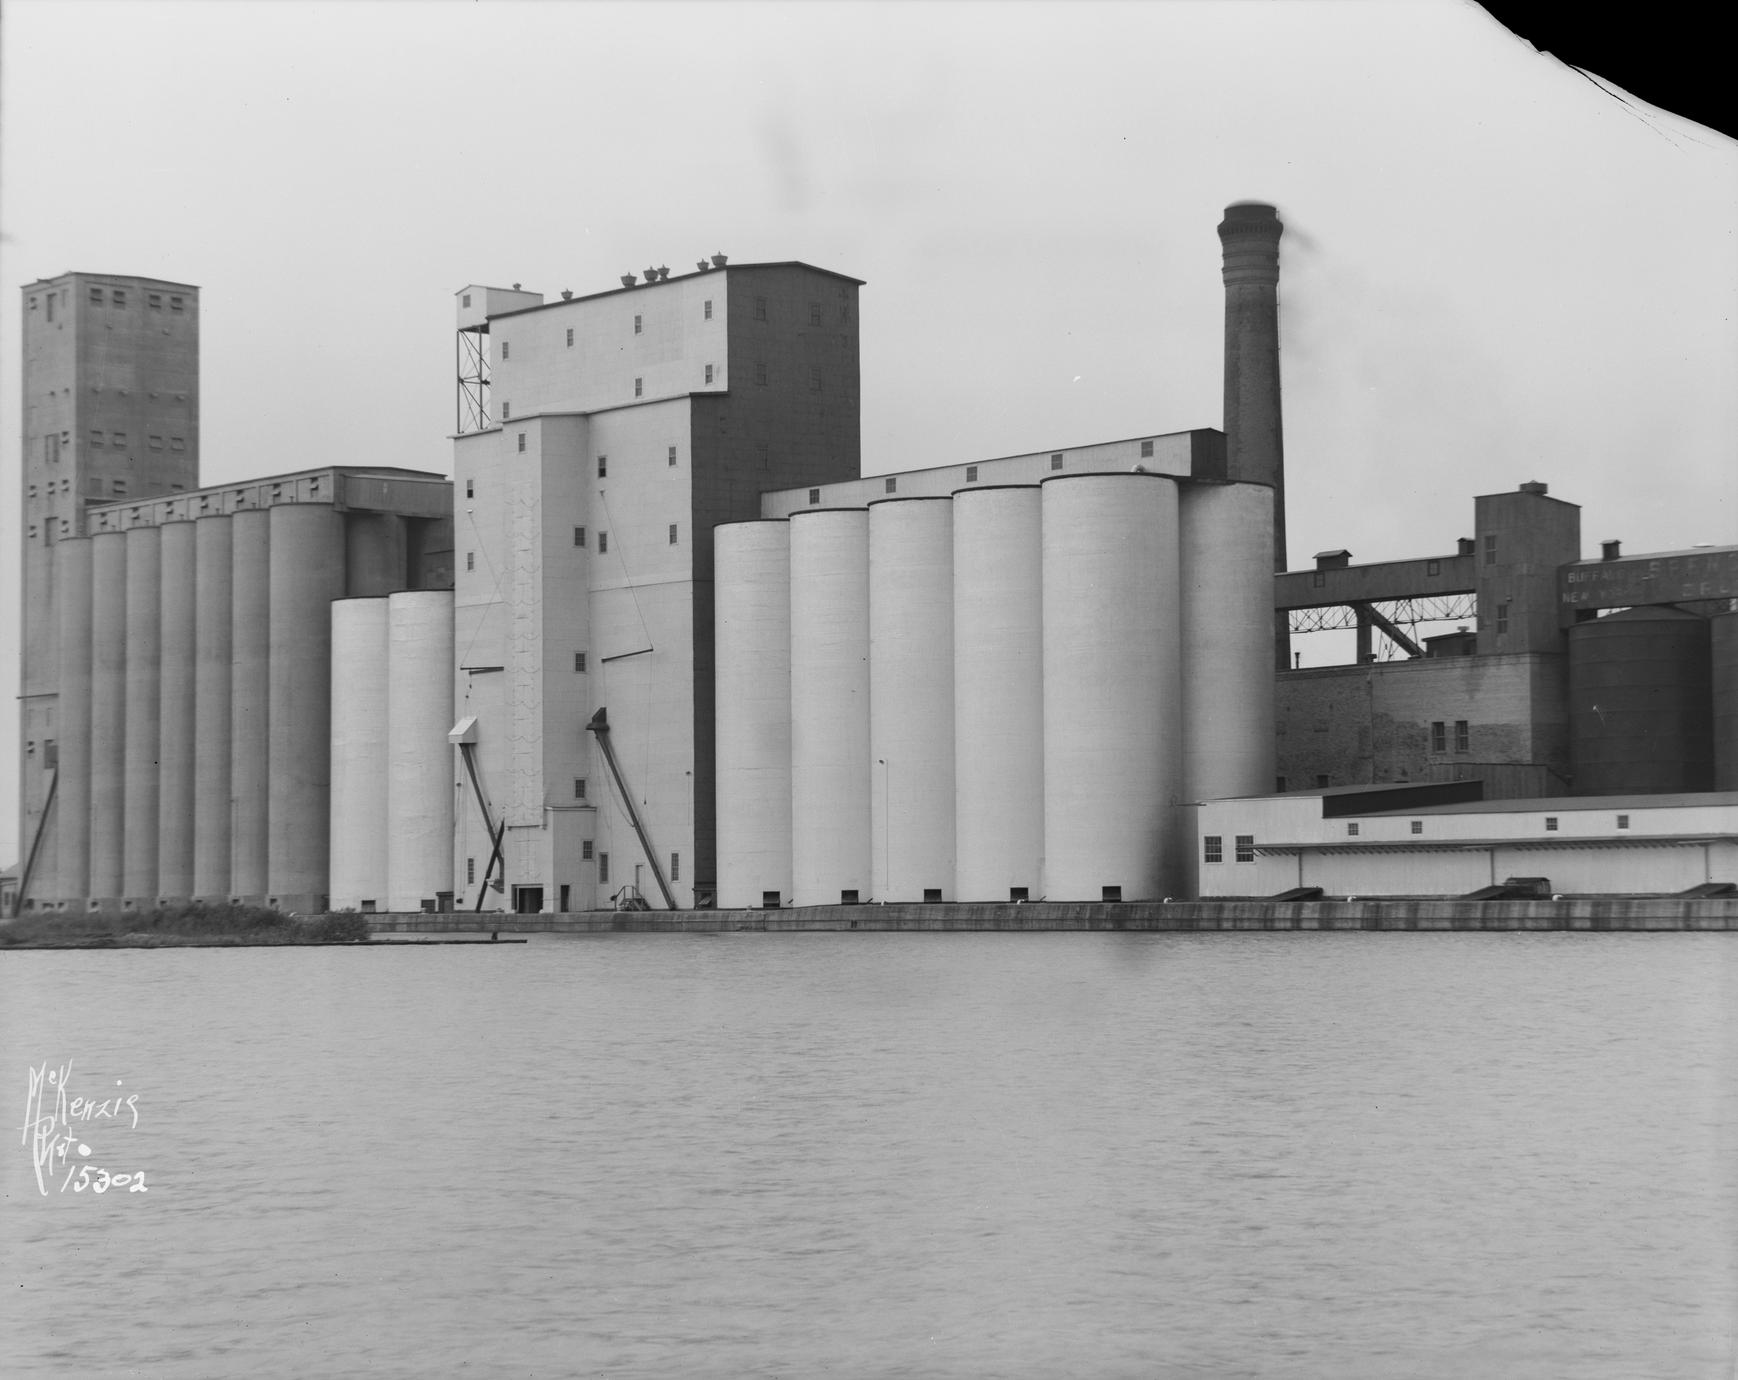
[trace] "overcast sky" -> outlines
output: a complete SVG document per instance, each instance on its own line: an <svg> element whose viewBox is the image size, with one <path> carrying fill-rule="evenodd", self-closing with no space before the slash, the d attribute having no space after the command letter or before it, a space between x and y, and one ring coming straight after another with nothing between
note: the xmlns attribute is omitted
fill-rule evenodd
<svg viewBox="0 0 1738 1380"><path fill-rule="evenodd" d="M798 259L861 277L863 464L872 473L1220 424L1222 324L1216 223L1228 201L1272 200L1286 225L1280 286L1291 565L1338 546L1364 561L1446 552L1471 531L1472 497L1536 478L1583 508L1584 552L1618 536L1629 553L1738 541L1738 153L1731 139L1607 88L1526 44L1462 0L1171 0L1167 3L784 4L9 3L3 13L0 341L16 361L21 284L71 270L152 276L202 287L202 480L215 483L327 463L451 470L454 290L472 281L589 294L651 264L682 270L717 250L739 261ZM0 529L0 675L16 687L18 510L8 501ZM0 368L0 493L18 494L18 369ZM0 721L0 862L15 839L16 705Z"/></svg>

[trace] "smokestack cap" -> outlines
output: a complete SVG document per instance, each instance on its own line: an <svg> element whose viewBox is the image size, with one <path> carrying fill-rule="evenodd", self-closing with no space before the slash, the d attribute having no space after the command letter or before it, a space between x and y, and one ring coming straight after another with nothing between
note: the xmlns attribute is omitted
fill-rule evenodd
<svg viewBox="0 0 1738 1380"><path fill-rule="evenodd" d="M1273 206L1257 202L1240 202L1229 205L1225 211L1225 218L1217 228L1223 249L1223 280L1227 286L1241 283L1278 284L1278 249L1283 227Z"/></svg>

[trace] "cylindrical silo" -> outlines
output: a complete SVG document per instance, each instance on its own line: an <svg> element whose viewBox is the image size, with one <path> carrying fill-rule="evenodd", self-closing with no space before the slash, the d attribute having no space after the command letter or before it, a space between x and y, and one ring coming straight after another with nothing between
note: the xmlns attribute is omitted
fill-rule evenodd
<svg viewBox="0 0 1738 1380"><path fill-rule="evenodd" d="M304 911L324 909L328 876L331 601L344 592L344 533L342 516L326 503L274 505L270 510L270 563L268 765L270 796L268 813L267 892L285 909Z"/></svg>
<svg viewBox="0 0 1738 1380"><path fill-rule="evenodd" d="M869 703L868 518L867 509L807 509L790 517L791 567L792 894L798 907L871 899Z"/></svg>
<svg viewBox="0 0 1738 1380"><path fill-rule="evenodd" d="M394 592L388 601L388 786L387 821L388 896L393 911L417 911L452 886L454 776L448 734L453 725L453 592L442 590Z"/></svg>
<svg viewBox="0 0 1738 1380"><path fill-rule="evenodd" d="M124 866L126 701L127 545L124 531L98 532L90 538L92 553L92 638L89 897L110 906L121 898Z"/></svg>
<svg viewBox="0 0 1738 1380"><path fill-rule="evenodd" d="M976 487L955 491L953 502L954 675L956 898L962 901L1037 900L1042 894L1043 822L1042 600L1040 488L1032 485Z"/></svg>
<svg viewBox="0 0 1738 1380"><path fill-rule="evenodd" d="M938 496L879 500L869 506L871 857L876 897L885 901L954 900L955 811L953 541L952 500Z"/></svg>
<svg viewBox="0 0 1738 1380"><path fill-rule="evenodd" d="M790 524L782 519L724 524L714 530L716 725L716 827L718 870L717 904L724 909L783 905L792 895L791 621Z"/></svg>
<svg viewBox="0 0 1738 1380"><path fill-rule="evenodd" d="M141 901L154 900L158 894L158 835L161 680L161 532L156 526L131 527L126 534L126 649L125 698L126 730L124 799L126 815L123 854L123 897Z"/></svg>
<svg viewBox="0 0 1738 1380"><path fill-rule="evenodd" d="M406 587L408 570L406 520L397 514L350 511L344 514L346 553L346 593L353 596L387 595Z"/></svg>
<svg viewBox="0 0 1738 1380"><path fill-rule="evenodd" d="M208 901L223 901L231 895L231 693L233 628L233 581L232 518L216 513L196 519L195 635L196 645L195 702L193 896Z"/></svg>
<svg viewBox="0 0 1738 1380"><path fill-rule="evenodd" d="M387 600L383 597L339 599L332 603L329 905L332 910L359 910L367 901L373 909L387 910L387 801L388 789Z"/></svg>
<svg viewBox="0 0 1738 1380"><path fill-rule="evenodd" d="M268 758L270 616L271 612L270 509L237 510L231 517L232 554L231 715L230 787L231 887L233 896L251 903L263 903L267 895L268 796L270 788Z"/></svg>
<svg viewBox="0 0 1738 1380"><path fill-rule="evenodd" d="M1710 619L1711 640L1714 756L1714 789L1720 791L1738 790L1738 612L1729 612Z"/></svg>
<svg viewBox="0 0 1738 1380"><path fill-rule="evenodd" d="M1710 691L1709 620L1670 607L1639 607L1569 627L1568 664L1571 755L1575 795L1603 795L1709 791L1713 782L1712 701Z"/></svg>
<svg viewBox="0 0 1738 1380"><path fill-rule="evenodd" d="M1180 875L1176 802L1180 799L1177 738L1180 723L1178 509L1176 484L1166 476L1131 473L1063 476L1045 480L1042 490L1045 890L1049 900L1132 900L1168 894Z"/></svg>
<svg viewBox="0 0 1738 1380"><path fill-rule="evenodd" d="M58 877L44 892L77 906L90 892L91 719L92 711L92 545L88 538L70 538L59 543L54 552L59 621L58 776L56 805Z"/></svg>
<svg viewBox="0 0 1738 1380"><path fill-rule="evenodd" d="M197 669L196 636L196 522L176 521L161 525L160 643L161 647L157 894L165 898L187 899L193 896L195 760Z"/></svg>

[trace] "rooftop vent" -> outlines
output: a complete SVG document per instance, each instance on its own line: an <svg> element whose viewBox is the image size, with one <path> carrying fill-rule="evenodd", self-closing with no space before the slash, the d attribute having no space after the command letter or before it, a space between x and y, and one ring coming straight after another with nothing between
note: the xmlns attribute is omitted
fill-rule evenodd
<svg viewBox="0 0 1738 1380"><path fill-rule="evenodd" d="M1601 542L1602 560L1609 561L1619 559L1621 552L1621 541L1615 539Z"/></svg>
<svg viewBox="0 0 1738 1380"><path fill-rule="evenodd" d="M625 274L620 277L621 284L625 287L629 287L634 286L637 280L637 275L633 274Z"/></svg>
<svg viewBox="0 0 1738 1380"><path fill-rule="evenodd" d="M567 290L563 289L561 293L562 300L566 301L571 299L573 295L572 290Z"/></svg>
<svg viewBox="0 0 1738 1380"><path fill-rule="evenodd" d="M1351 554L1348 550L1341 549L1319 552L1315 554L1316 570L1339 569L1348 567L1350 562Z"/></svg>
<svg viewBox="0 0 1738 1380"><path fill-rule="evenodd" d="M1461 556L1470 556L1476 553L1476 539L1463 537L1457 539L1457 554Z"/></svg>
<svg viewBox="0 0 1738 1380"><path fill-rule="evenodd" d="M708 272L712 266L708 260L703 259L697 262L697 269L701 272Z"/></svg>
<svg viewBox="0 0 1738 1380"><path fill-rule="evenodd" d="M1545 496L1548 492L1548 487L1545 483L1537 481L1529 481L1519 485L1519 492Z"/></svg>
<svg viewBox="0 0 1738 1380"><path fill-rule="evenodd" d="M711 258L712 265L716 268L723 268L727 263L727 256L721 253L715 253Z"/></svg>
<svg viewBox="0 0 1738 1380"><path fill-rule="evenodd" d="M658 281L658 271L656 267L650 267L645 270L643 275L647 283L652 283Z"/></svg>
<svg viewBox="0 0 1738 1380"><path fill-rule="evenodd" d="M671 270L665 265L658 268L658 280L663 281L667 280Z"/></svg>

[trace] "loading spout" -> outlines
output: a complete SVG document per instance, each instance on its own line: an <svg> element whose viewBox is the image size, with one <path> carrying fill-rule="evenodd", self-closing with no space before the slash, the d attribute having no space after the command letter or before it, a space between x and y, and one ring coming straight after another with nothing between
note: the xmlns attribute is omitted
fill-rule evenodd
<svg viewBox="0 0 1738 1380"><path fill-rule="evenodd" d="M651 843L635 806L632 794L625 781L612 746L606 708L600 707L585 727L596 736L643 852L650 865L667 908L674 911L678 908L658 862L658 856Z"/></svg>

